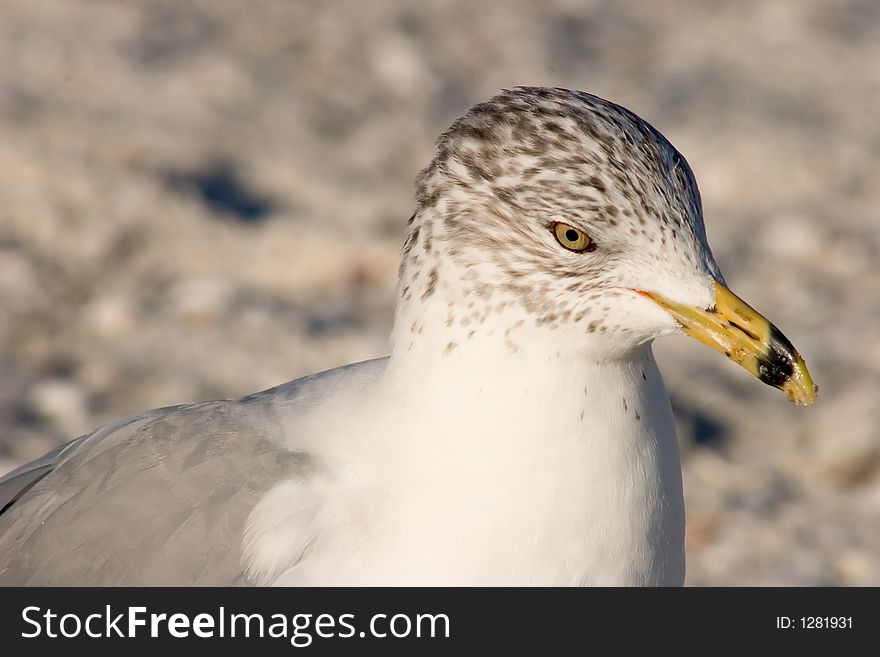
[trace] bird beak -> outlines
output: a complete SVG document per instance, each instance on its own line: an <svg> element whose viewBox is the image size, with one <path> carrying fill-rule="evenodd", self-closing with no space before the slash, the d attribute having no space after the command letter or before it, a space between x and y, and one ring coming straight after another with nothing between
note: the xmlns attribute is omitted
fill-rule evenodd
<svg viewBox="0 0 880 657"><path fill-rule="evenodd" d="M723 353L765 383L786 392L789 400L799 404L809 405L815 402L818 390L811 378L804 361L788 339L769 321L721 283L715 282L714 286L715 294L715 306L705 310L674 302L654 292L636 291L641 295L649 298L666 310L681 324L684 333Z"/></svg>

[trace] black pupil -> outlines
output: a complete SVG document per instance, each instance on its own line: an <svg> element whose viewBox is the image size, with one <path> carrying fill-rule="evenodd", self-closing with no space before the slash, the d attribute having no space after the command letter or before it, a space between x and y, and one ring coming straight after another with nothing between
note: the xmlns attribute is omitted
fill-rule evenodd
<svg viewBox="0 0 880 657"><path fill-rule="evenodd" d="M565 233L566 239L572 242L575 242L579 240L579 236L578 232L573 229L568 229Z"/></svg>

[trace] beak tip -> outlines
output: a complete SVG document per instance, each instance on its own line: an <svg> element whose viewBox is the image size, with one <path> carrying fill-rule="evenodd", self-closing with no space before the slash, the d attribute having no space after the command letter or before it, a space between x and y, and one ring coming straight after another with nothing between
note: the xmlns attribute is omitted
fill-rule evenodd
<svg viewBox="0 0 880 657"><path fill-rule="evenodd" d="M807 369L802 359L798 358L794 373L782 388L790 401L798 405L808 406L813 405L816 401L818 393L818 386L814 384Z"/></svg>

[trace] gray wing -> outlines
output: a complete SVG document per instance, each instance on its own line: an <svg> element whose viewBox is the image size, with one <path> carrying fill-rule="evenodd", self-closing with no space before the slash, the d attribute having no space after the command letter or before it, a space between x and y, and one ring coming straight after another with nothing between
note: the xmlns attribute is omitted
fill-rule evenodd
<svg viewBox="0 0 880 657"><path fill-rule="evenodd" d="M0 493L8 496L6 509L0 516L0 585L234 585L247 583L241 564L242 539L247 518L264 493L281 481L307 477L315 462L308 454L281 447L291 442L285 437L286 418L311 398L323 396L336 378L363 379L342 368L239 400L212 402L161 409L112 423L0 479ZM371 360L359 369L369 379L385 364Z"/></svg>

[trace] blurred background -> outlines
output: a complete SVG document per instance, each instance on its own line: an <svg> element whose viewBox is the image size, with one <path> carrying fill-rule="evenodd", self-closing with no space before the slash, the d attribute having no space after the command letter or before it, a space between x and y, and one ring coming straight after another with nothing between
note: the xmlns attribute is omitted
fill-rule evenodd
<svg viewBox="0 0 880 657"><path fill-rule="evenodd" d="M392 315L392 294L403 227L412 210L412 179L431 157L434 137L471 105L510 85L557 85L587 90L629 107L659 128L687 156L701 185L709 239L731 288L778 324L804 355L821 390L817 406L799 409L724 358L686 338L665 339L656 349L675 406L684 456L689 585L880 585L880 162L880 3L873 1L662 1L359 2L3 0L0 17L0 473L117 416L167 404L247 394L311 372L385 354Z"/></svg>

